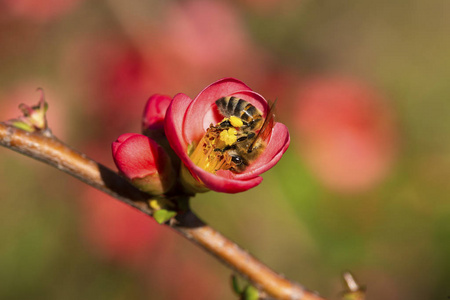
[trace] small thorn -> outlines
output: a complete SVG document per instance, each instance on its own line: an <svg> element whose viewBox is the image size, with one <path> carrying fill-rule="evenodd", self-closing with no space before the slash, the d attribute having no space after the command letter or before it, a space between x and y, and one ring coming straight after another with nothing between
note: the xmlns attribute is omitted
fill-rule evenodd
<svg viewBox="0 0 450 300"><path fill-rule="evenodd" d="M348 291L353 292L355 292L359 290L360 288L354 277L351 273L347 271L346 273L345 271L343 275L344 281L348 289Z"/></svg>
<svg viewBox="0 0 450 300"><path fill-rule="evenodd" d="M342 274L345 286L345 290L342 294L342 299L345 300L364 300L365 298L365 288L364 286L360 286L354 277L350 272L347 271Z"/></svg>

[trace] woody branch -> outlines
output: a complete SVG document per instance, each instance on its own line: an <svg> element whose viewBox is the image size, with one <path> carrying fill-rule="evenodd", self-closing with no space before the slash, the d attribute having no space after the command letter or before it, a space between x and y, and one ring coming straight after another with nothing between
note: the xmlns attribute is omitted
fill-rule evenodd
<svg viewBox="0 0 450 300"><path fill-rule="evenodd" d="M69 174L150 216L153 212L147 201L153 196L140 191L115 172L92 160L84 154L74 150L50 134L43 132L32 133L0 123L0 145L43 162ZM283 277L265 265L247 252L199 219L191 210L177 216L177 222L165 225L170 226L186 238L212 254L236 272L253 283L257 287L268 295L277 299L320 300L324 298Z"/></svg>

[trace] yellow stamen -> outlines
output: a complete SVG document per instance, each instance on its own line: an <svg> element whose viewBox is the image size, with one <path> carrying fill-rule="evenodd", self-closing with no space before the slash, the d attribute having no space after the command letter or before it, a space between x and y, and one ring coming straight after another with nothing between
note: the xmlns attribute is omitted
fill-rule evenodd
<svg viewBox="0 0 450 300"><path fill-rule="evenodd" d="M161 207L156 199L152 199L154 200L150 200L149 204L151 205L149 206L155 210L157 210L161 209Z"/></svg>
<svg viewBox="0 0 450 300"><path fill-rule="evenodd" d="M202 138L197 145L192 145L188 147L188 153L192 161L199 167L211 173L215 173L217 170L227 168L232 158L228 154L221 151L227 144L227 142L232 144L236 141L237 137L236 138L237 131L234 127L227 130L211 126Z"/></svg>
<svg viewBox="0 0 450 300"><path fill-rule="evenodd" d="M219 133L214 130L208 129L204 137L200 140L199 144L195 148L195 149L190 155L191 160L199 167L209 172L214 173L222 167L226 161L228 155L223 154L220 150L216 151L219 142L223 144L218 137L219 137Z"/></svg>
<svg viewBox="0 0 450 300"><path fill-rule="evenodd" d="M220 140L224 142L226 145L230 145L234 144L237 140L237 130L234 128L230 128L227 130L223 130L220 134Z"/></svg>
<svg viewBox="0 0 450 300"><path fill-rule="evenodd" d="M229 119L230 122L233 127L242 127L243 125L243 121L239 118L235 116L231 116Z"/></svg>

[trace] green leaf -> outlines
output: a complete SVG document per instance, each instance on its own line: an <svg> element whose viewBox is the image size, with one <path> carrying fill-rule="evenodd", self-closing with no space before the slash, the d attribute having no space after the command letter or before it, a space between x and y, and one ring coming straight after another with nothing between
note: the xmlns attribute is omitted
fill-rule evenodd
<svg viewBox="0 0 450 300"><path fill-rule="evenodd" d="M259 298L259 294L258 290L254 287L250 285L248 285L245 289L243 293L242 294L243 299L246 300L258 300Z"/></svg>
<svg viewBox="0 0 450 300"><path fill-rule="evenodd" d="M176 212L174 211L170 211L165 209L161 209L156 211L153 213L153 216L157 223L162 224L166 222L176 215Z"/></svg>
<svg viewBox="0 0 450 300"><path fill-rule="evenodd" d="M35 129L30 125L24 122L20 121L17 121L15 120L11 122L11 125L19 129L24 130L28 132L33 132Z"/></svg>
<svg viewBox="0 0 450 300"><path fill-rule="evenodd" d="M233 290L236 294L241 295L243 291L241 289L239 286L239 285L238 281L237 276L233 275L231 277L231 282Z"/></svg>

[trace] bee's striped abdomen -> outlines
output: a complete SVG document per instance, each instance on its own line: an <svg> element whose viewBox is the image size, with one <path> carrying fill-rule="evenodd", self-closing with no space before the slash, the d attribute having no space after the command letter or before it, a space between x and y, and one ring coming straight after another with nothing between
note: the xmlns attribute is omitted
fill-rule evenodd
<svg viewBox="0 0 450 300"><path fill-rule="evenodd" d="M218 110L224 119L215 126L211 125L209 130L216 129L216 139L220 140L219 134L234 129L235 141L231 144L227 144L224 140L213 150L216 154L227 159L220 165L219 169L229 170L236 173L244 171L249 164L256 160L265 148L273 127L273 106L267 114L266 119L263 118L262 114L255 106L248 102L237 97L230 96L220 98L215 101Z"/></svg>
<svg viewBox="0 0 450 300"><path fill-rule="evenodd" d="M261 115L256 108L252 105L248 103L247 104L244 109L244 110L241 111L241 116L239 117L245 121L249 122L254 119L259 118L261 118Z"/></svg>
<svg viewBox="0 0 450 300"><path fill-rule="evenodd" d="M248 102L236 97L231 96L227 97L223 97L215 101L220 113L225 117L228 118L231 116L235 116L240 118L247 123L261 119L262 119L261 113L258 110L258 109Z"/></svg>

